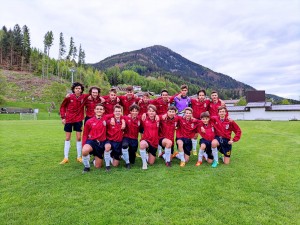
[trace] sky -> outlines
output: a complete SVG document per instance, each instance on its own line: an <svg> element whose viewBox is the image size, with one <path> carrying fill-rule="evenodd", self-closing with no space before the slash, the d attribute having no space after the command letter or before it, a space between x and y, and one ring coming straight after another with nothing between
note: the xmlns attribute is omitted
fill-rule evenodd
<svg viewBox="0 0 300 225"><path fill-rule="evenodd" d="M232 77L253 87L258 90L264 90L269 94L275 94L282 97L300 100L300 0L179 0L90 0L86 1L74 0L0 0L0 25L13 29L14 24L27 25L30 31L31 45L42 50L44 36L48 30L54 32L54 43L50 50L50 56L58 58L59 32L63 33L67 47L72 36L78 49L80 44L85 52L87 63L95 63L113 55L156 45L162 45L196 63Z"/></svg>

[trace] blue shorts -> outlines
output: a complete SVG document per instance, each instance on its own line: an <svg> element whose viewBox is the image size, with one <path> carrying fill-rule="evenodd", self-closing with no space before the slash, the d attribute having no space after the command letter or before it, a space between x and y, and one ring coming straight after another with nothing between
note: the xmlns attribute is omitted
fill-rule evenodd
<svg viewBox="0 0 300 225"><path fill-rule="evenodd" d="M162 138L160 139L159 140L159 145L163 148L161 149L165 149L165 148L162 144L163 139L164 139L166 138ZM173 142L172 140L173 144L171 148L171 152L173 155L174 149L174 140Z"/></svg>
<svg viewBox="0 0 300 225"><path fill-rule="evenodd" d="M185 138L176 138L176 142L177 144L177 140L182 140L183 142L183 149L185 154L189 156L190 156L190 153L193 147L192 148L192 143L191 139ZM178 145L177 146L178 148Z"/></svg>
<svg viewBox="0 0 300 225"><path fill-rule="evenodd" d="M69 123L67 123L65 124L64 129L65 132L72 132L72 127L74 131L78 132L82 132L82 121L79 122Z"/></svg>
<svg viewBox="0 0 300 225"><path fill-rule="evenodd" d="M130 148L136 148L137 150L138 146L138 141L137 139L127 138L129 137L124 137L122 141L122 147L123 149Z"/></svg>
<svg viewBox="0 0 300 225"><path fill-rule="evenodd" d="M116 160L120 160L120 156L122 155L122 142L118 142L110 140L109 140L106 142L111 144L111 148L112 152L111 153L111 157Z"/></svg>
<svg viewBox="0 0 300 225"><path fill-rule="evenodd" d="M105 148L106 141L102 141L102 142L94 140L89 140L89 138L86 142L86 144L90 145L91 146L93 150L90 154L91 154L100 158L101 159L103 159L103 156Z"/></svg>
<svg viewBox="0 0 300 225"><path fill-rule="evenodd" d="M215 139L218 140L219 144L218 149L225 157L230 157L231 155L232 145L228 144L228 143L230 140L226 138L223 138L219 136L216 136Z"/></svg>
<svg viewBox="0 0 300 225"><path fill-rule="evenodd" d="M209 141L203 138L201 138L199 143L201 147L201 144L205 144L206 146L205 151L207 154L209 159L213 159L211 147L211 141Z"/></svg>

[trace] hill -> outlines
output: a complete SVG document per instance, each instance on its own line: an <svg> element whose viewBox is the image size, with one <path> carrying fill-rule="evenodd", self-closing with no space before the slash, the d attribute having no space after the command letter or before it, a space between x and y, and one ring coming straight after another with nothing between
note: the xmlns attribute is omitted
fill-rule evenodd
<svg viewBox="0 0 300 225"><path fill-rule="evenodd" d="M163 46L155 45L156 46L149 47L134 51L114 55L99 62L91 65L100 70L105 70L112 67L117 66L123 69L129 68L138 65L144 68L140 73L142 75L160 74L160 75L169 77L171 75L185 81L187 83L194 84L202 88L207 89L209 88L218 90L222 89L235 90L241 93L246 90L255 90L253 87L238 81L225 74L215 72L210 69L195 63L183 57L179 54Z"/></svg>

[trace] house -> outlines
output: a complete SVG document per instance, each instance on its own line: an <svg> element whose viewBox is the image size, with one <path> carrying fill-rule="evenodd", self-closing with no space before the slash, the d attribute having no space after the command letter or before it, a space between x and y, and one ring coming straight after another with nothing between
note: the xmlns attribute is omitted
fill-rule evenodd
<svg viewBox="0 0 300 225"><path fill-rule="evenodd" d="M293 120L300 120L300 105L274 105L273 106L271 102L250 102L245 106L227 106L229 117L233 119L234 120L286 120L284 121Z"/></svg>

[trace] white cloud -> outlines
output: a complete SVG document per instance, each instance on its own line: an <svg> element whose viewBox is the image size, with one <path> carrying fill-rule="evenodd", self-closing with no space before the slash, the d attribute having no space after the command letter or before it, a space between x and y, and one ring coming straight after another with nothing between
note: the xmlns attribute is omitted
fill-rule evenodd
<svg viewBox="0 0 300 225"><path fill-rule="evenodd" d="M95 0L89 1L73 0L54 0L50 1L42 0L28 1L12 0L8 1L0 0L2 6L0 10L0 21L10 29L17 23L21 26L25 24L29 27L31 33L32 45L41 49L43 48L43 36L49 30L53 30L55 37L54 44L50 51L52 57L57 57L58 49L59 33L63 32L67 47L71 36L73 37L76 45L81 44L86 53L86 61L90 63L97 62L111 55L143 48L157 44L163 45L193 61L216 71L229 75L258 89L265 89L267 93L271 93L291 98L298 99L300 94L299 68L300 48L300 17L299 13L300 1L296 0L264 0L260 1L246 0L242 1L232 0L214 0L210 1L202 0L185 1L181 0L130 0L126 1L120 0ZM283 84L289 91L282 91Z"/></svg>

